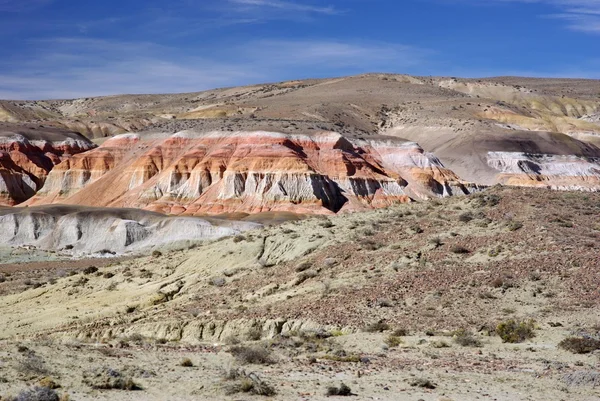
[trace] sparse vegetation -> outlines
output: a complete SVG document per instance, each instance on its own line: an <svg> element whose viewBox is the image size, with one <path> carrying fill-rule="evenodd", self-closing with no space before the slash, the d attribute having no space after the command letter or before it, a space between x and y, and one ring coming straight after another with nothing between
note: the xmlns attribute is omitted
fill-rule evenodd
<svg viewBox="0 0 600 401"><path fill-rule="evenodd" d="M589 337L568 337L560 342L558 345L561 348L576 354L585 354L600 350L600 340Z"/></svg>
<svg viewBox="0 0 600 401"><path fill-rule="evenodd" d="M363 331L371 333L383 332L389 330L390 328L389 324L388 324L384 321L377 321L365 327Z"/></svg>
<svg viewBox="0 0 600 401"><path fill-rule="evenodd" d="M531 338L535 337L534 329L536 324L533 320L523 321L519 321L512 319L507 321L499 323L496 328L496 332L505 343L519 343Z"/></svg>
<svg viewBox="0 0 600 401"><path fill-rule="evenodd" d="M107 390L115 389L120 390L140 390L141 388L133 381L132 377L114 369L106 367L83 372L83 382L87 385L94 389Z"/></svg>
<svg viewBox="0 0 600 401"><path fill-rule="evenodd" d="M185 358L181 360L180 365L180 366L185 367L192 367L194 366L192 360L189 358Z"/></svg>
<svg viewBox="0 0 600 401"><path fill-rule="evenodd" d="M97 272L98 272L98 268L95 266L88 266L83 270L83 274L88 275L93 274Z"/></svg>
<svg viewBox="0 0 600 401"><path fill-rule="evenodd" d="M387 336L385 340L385 344L392 348L396 347L401 344L403 342L401 337L392 334L392 335Z"/></svg>
<svg viewBox="0 0 600 401"><path fill-rule="evenodd" d="M522 228L523 227L523 223L518 221L513 220L509 222L507 226L508 230L512 232L516 231Z"/></svg>
<svg viewBox="0 0 600 401"><path fill-rule="evenodd" d="M226 394L231 395L239 393L245 393L249 394L269 397L277 394L275 388L265 382L255 373L247 373L241 369L231 369L223 376L226 383L223 387Z"/></svg>
<svg viewBox="0 0 600 401"><path fill-rule="evenodd" d="M260 345L250 346L246 346L241 345L232 347L229 351L240 363L245 364L270 365L276 362L271 355L270 350Z"/></svg>
<svg viewBox="0 0 600 401"><path fill-rule="evenodd" d="M465 247L460 245L455 245L451 247L450 251L455 254L469 254L471 251Z"/></svg>
<svg viewBox="0 0 600 401"><path fill-rule="evenodd" d="M353 395L351 390L350 387L343 383L338 387L334 386L328 386L326 390L326 396L349 396Z"/></svg>
<svg viewBox="0 0 600 401"><path fill-rule="evenodd" d="M466 212L459 215L458 219L460 222L467 223L473 220L474 218L473 214L470 212Z"/></svg>
<svg viewBox="0 0 600 401"><path fill-rule="evenodd" d="M60 401L59 395L52 389L47 387L41 386L37 386L32 388L23 390L14 398L8 400L13 401Z"/></svg>
<svg viewBox="0 0 600 401"><path fill-rule="evenodd" d="M236 243L238 243L246 240L246 237L243 235L237 235L233 238L233 242Z"/></svg>
<svg viewBox="0 0 600 401"><path fill-rule="evenodd" d="M410 385L414 387L418 387L428 389L433 389L437 388L437 385L430 380L425 378L418 378L409 383L411 384Z"/></svg>
<svg viewBox="0 0 600 401"><path fill-rule="evenodd" d="M16 369L20 372L27 374L34 374L40 376L44 376L50 374L49 370L46 365L45 361L39 356L29 351L23 358L18 360L17 363Z"/></svg>
<svg viewBox="0 0 600 401"><path fill-rule="evenodd" d="M453 338L455 343L465 347L479 347L482 345L481 341L474 336L472 332L462 329L455 331Z"/></svg>

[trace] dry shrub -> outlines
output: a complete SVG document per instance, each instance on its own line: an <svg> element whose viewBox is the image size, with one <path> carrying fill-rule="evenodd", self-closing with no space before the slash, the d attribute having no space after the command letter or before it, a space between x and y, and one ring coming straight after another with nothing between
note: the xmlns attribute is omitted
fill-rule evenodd
<svg viewBox="0 0 600 401"><path fill-rule="evenodd" d="M227 395L231 395L239 393L244 393L262 396L272 396L276 395L276 390L272 386L265 382L255 373L247 373L240 369L232 369L224 376L224 380L228 382L224 387L225 392Z"/></svg>
<svg viewBox="0 0 600 401"><path fill-rule="evenodd" d="M460 329L454 333L454 342L462 346L469 347L479 347L482 345L480 340L475 337L472 333L464 329Z"/></svg>
<svg viewBox="0 0 600 401"><path fill-rule="evenodd" d="M389 330L390 328L389 324L388 324L383 321L379 321L366 326L363 330L366 332L371 333L375 333L379 332L380 333Z"/></svg>
<svg viewBox="0 0 600 401"><path fill-rule="evenodd" d="M12 401L59 401L60 397L54 390L47 387L37 386L32 388L21 391Z"/></svg>
<svg viewBox="0 0 600 401"><path fill-rule="evenodd" d="M568 337L560 342L558 345L559 347L576 354L585 354L593 352L600 349L600 340L588 337Z"/></svg>
<svg viewBox="0 0 600 401"><path fill-rule="evenodd" d="M275 363L274 359L272 358L270 350L264 347L260 346L236 346L231 348L229 352L242 364L252 364L269 365Z"/></svg>
<svg viewBox="0 0 600 401"><path fill-rule="evenodd" d="M457 254L469 254L471 251L463 246L459 245L455 245L450 248L451 252Z"/></svg>
<svg viewBox="0 0 600 401"><path fill-rule="evenodd" d="M343 383L341 383L340 387L332 386L328 386L326 392L326 396L349 396L353 395L351 390L350 387Z"/></svg>

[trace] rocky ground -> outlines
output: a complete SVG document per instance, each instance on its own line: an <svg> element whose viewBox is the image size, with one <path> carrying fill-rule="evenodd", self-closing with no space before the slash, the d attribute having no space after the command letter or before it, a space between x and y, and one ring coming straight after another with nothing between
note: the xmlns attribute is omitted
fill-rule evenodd
<svg viewBox="0 0 600 401"><path fill-rule="evenodd" d="M178 249L164 249L142 257L105 263L78 261L70 274L46 280L29 271L29 265L0 266L4 289L0 304L0 395L9 399L25 389L56 387L55 392L64 399L149 400L236 399L336 399L349 392L359 399L402 400L594 400L600 398L600 260L598 256L600 196L596 194L496 187L479 194L396 206L370 212L303 219L251 231L237 236ZM35 279L39 285L29 287L23 281Z"/></svg>

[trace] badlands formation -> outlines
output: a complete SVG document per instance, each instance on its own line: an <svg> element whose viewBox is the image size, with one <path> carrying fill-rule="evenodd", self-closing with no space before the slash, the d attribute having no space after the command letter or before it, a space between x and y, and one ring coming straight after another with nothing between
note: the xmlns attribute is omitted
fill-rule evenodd
<svg viewBox="0 0 600 401"><path fill-rule="evenodd" d="M68 100L0 101L0 400L16 401L117 400L332 400L352 394L357 399L413 401L550 400L592 401L600 399L600 81L587 80L534 79L506 77L477 80L368 74L354 77L296 81L169 95L128 95Z"/></svg>
<svg viewBox="0 0 600 401"><path fill-rule="evenodd" d="M263 221L361 211L412 201L475 193L495 184L593 192L600 191L600 88L597 81L575 80L538 80L522 78L497 78L482 80L410 77L401 75L371 74L335 79L295 81L172 95L127 95L69 100L25 101L0 101L0 187L0 205L29 207L62 204L85 207L136 208L172 216L206 216ZM33 245L16 234L8 240L10 244ZM21 212L15 211L14 221L21 219ZM44 227L45 220L34 223Z"/></svg>
<svg viewBox="0 0 600 401"><path fill-rule="evenodd" d="M177 214L229 213L285 210L300 213L327 213L388 205L392 202L464 193L498 183L511 185L592 191L599 191L600 149L600 90L598 81L513 78L469 79L413 77L385 74L369 74L345 78L295 81L172 95L128 95L70 100L24 101L0 101L0 119L15 127L26 124L44 125L41 134L50 131L72 141L73 135L80 137L72 149L61 148L61 158L51 157L46 149L42 154L53 161L40 170L25 167L28 178L14 168L3 167L2 203L12 205L33 198L28 204L68 203L98 206L131 206ZM79 155L90 146L82 136L102 146ZM47 171L60 162L58 166L46 182ZM16 166L27 162L19 155ZM24 143L19 135L9 140Z"/></svg>

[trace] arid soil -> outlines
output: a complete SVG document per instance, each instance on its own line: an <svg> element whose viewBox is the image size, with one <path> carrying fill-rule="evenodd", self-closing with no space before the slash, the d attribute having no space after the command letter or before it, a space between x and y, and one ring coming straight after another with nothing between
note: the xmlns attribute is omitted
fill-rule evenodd
<svg viewBox="0 0 600 401"><path fill-rule="evenodd" d="M597 400L600 396L600 242L600 194L496 186L474 195L392 206L375 211L292 221L181 249L165 249L137 258L103 263L77 262L76 274L49 280L36 277L37 288L25 285L27 266L0 267L4 284L20 291L2 291L0 308L0 394L7 399L32 386L53 387L61 399L148 400L243 400L269 398L280 400L315 400L338 399L336 392L356 394L355 399L404 400Z"/></svg>

